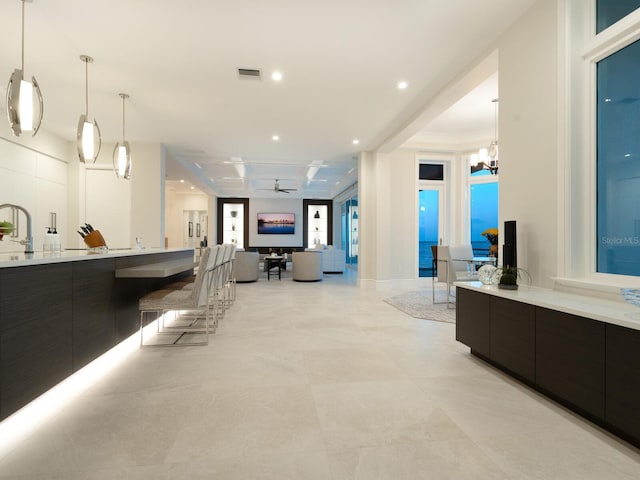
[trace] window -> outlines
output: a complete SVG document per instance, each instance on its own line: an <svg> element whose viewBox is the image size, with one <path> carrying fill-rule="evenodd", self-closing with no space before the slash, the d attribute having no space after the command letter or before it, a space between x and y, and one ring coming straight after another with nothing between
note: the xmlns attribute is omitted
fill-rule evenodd
<svg viewBox="0 0 640 480"><path fill-rule="evenodd" d="M491 244L482 233L491 228L498 228L498 182L492 182L488 183L479 183L470 185L470 238L473 249L474 255L481 256L487 256L491 253L492 255L498 253L495 250L490 252Z"/></svg>
<svg viewBox="0 0 640 480"><path fill-rule="evenodd" d="M419 164L419 179L422 180L443 181L444 177L444 164Z"/></svg>
<svg viewBox="0 0 640 480"><path fill-rule="evenodd" d="M640 0L597 0L596 5L596 33L599 33L640 7Z"/></svg>
<svg viewBox="0 0 640 480"><path fill-rule="evenodd" d="M597 272L610 274L640 276L640 41L636 41L597 63L597 218L596 222L597 238Z"/></svg>

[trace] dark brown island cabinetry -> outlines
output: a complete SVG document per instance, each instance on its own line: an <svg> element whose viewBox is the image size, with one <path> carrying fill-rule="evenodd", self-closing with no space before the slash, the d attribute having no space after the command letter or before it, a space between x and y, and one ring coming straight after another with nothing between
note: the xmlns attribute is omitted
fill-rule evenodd
<svg viewBox="0 0 640 480"><path fill-rule="evenodd" d="M471 353L499 368L544 394L636 446L640 447L640 331L622 326L498 296L489 291L480 291L470 288L458 287L457 292L456 339L471 348Z"/></svg>
<svg viewBox="0 0 640 480"><path fill-rule="evenodd" d="M116 269L175 260L193 261L193 249L121 256L96 256L96 258L66 259L54 262L0 268L0 421L4 419L135 332L139 327L138 299L146 293L186 275L191 274L192 270L164 278L116 278Z"/></svg>

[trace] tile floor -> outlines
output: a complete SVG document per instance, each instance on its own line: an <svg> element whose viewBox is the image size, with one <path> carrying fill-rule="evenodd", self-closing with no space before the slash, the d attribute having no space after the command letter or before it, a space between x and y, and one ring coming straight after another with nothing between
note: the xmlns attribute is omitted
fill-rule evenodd
<svg viewBox="0 0 640 480"><path fill-rule="evenodd" d="M351 275L333 276L320 283L297 283L287 279L238 286L238 301L225 317L207 347L146 349L132 353L127 362L72 401L0 460L0 479L273 479L283 480L410 479L640 479L640 452L470 356L468 348L455 342L455 325L414 319L381 301L391 294L358 289Z"/></svg>

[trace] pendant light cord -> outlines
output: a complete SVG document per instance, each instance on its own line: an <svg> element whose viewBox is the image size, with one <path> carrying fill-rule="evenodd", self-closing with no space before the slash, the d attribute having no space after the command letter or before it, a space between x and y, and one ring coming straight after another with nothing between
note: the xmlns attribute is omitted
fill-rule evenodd
<svg viewBox="0 0 640 480"><path fill-rule="evenodd" d="M498 100L497 98L493 100L494 104L494 141L498 142L497 141L497 114L498 104Z"/></svg>
<svg viewBox="0 0 640 480"><path fill-rule="evenodd" d="M25 19L25 0L22 0L22 41L21 62L21 66L23 74L24 76L24 38L25 22L24 17Z"/></svg>
<svg viewBox="0 0 640 480"><path fill-rule="evenodd" d="M85 65L85 89L86 109L85 115L88 120L88 69L88 59L84 59Z"/></svg>
<svg viewBox="0 0 640 480"><path fill-rule="evenodd" d="M122 95L123 109L123 127L122 131L123 144L124 146L125 138L125 102L126 96L124 95Z"/></svg>

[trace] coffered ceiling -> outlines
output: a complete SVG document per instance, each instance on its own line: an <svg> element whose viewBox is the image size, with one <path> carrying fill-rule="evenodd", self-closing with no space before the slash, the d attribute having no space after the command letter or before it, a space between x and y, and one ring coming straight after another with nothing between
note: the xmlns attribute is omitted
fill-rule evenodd
<svg viewBox="0 0 640 480"><path fill-rule="evenodd" d="M274 196L331 198L357 180L357 152L376 149L399 134L466 64L489 50L494 40L535 0L327 0L320 2L301 0L188 0L174 1L142 0L35 0L26 3L25 34L25 75L36 77L44 94L45 114L42 128L73 142L79 115L84 112L84 65L79 58L84 53L96 59L89 67L89 114L98 120L106 143L120 140L122 130L121 91L130 95L127 105L127 139L132 142L161 142L168 151L167 178L222 196ZM21 0L0 1L0 27L4 33L0 48L0 80L20 66ZM246 79L238 75L239 68L260 70L261 78ZM298 189L288 194L271 191L277 178L281 187ZM492 126L493 112L489 104L485 114L489 121ZM281 71L282 79L275 82L270 75ZM407 89L400 90L398 82L407 81Z"/></svg>

